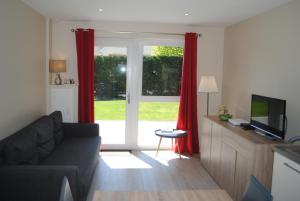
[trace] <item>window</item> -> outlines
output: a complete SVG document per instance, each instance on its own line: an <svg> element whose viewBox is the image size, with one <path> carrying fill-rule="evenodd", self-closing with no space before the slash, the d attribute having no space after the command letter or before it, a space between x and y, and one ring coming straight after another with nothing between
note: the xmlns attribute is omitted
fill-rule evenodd
<svg viewBox="0 0 300 201"><path fill-rule="evenodd" d="M180 96L180 89L183 55L183 47L163 46L144 46L143 57L142 92L142 96Z"/></svg>
<svg viewBox="0 0 300 201"><path fill-rule="evenodd" d="M126 80L127 58L127 47L103 47L95 46L95 55L94 59L95 67L95 100L125 100L126 88Z"/></svg>
<svg viewBox="0 0 300 201"><path fill-rule="evenodd" d="M119 45L117 46L101 45L95 44L94 59L95 67L94 72L95 97L94 104L95 122L101 124L101 130L102 142L104 145L111 144L125 144L125 130L126 108L126 90L127 68L128 52L126 46Z"/></svg>

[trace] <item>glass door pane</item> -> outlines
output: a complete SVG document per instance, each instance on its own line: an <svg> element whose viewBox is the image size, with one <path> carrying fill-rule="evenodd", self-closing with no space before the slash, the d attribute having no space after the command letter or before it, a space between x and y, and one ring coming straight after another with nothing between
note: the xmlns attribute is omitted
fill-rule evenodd
<svg viewBox="0 0 300 201"><path fill-rule="evenodd" d="M138 146L144 148L156 148L159 138L154 133L156 129L171 130L176 128L179 105L180 86L181 80L181 74L183 55L183 48L174 46L143 46L143 58L142 79L141 96L139 104L138 133ZM161 145L162 148L170 148L172 144L172 140L164 139Z"/></svg>
<svg viewBox="0 0 300 201"><path fill-rule="evenodd" d="M138 144L140 147L149 148L154 148L157 146L159 138L155 136L154 131L158 129L169 130L175 129L176 127L179 104L178 102L156 102L152 101L150 102L140 102L139 107L139 115ZM172 141L167 139L163 139L161 146L163 148L171 148Z"/></svg>
<svg viewBox="0 0 300 201"><path fill-rule="evenodd" d="M126 94L127 90L126 86L127 80L127 47L117 46L95 45L95 55L94 59L95 65L95 122L100 124L100 132L102 139L102 143L104 146L109 145L124 145L126 141L125 137L126 119Z"/></svg>

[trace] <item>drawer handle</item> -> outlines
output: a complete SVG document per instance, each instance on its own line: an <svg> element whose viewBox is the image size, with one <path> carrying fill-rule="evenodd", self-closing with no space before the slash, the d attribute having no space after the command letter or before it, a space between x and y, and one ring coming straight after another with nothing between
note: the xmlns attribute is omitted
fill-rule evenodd
<svg viewBox="0 0 300 201"><path fill-rule="evenodd" d="M299 174L300 174L300 171L293 167L287 163L284 163L285 166L291 169Z"/></svg>

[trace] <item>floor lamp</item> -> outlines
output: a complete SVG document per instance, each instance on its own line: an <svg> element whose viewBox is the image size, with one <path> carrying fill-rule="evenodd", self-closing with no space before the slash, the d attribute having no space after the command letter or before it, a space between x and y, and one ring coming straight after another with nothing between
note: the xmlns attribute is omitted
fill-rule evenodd
<svg viewBox="0 0 300 201"><path fill-rule="evenodd" d="M207 95L207 115L209 115L209 94L212 93L217 93L218 91L218 90L215 77L213 76L201 76L200 82L198 90L198 92L202 93L206 93Z"/></svg>

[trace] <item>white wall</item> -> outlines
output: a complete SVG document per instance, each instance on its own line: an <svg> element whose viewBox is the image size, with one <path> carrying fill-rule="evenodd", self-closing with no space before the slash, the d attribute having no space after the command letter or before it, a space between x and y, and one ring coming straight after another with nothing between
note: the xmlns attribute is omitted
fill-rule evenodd
<svg viewBox="0 0 300 201"><path fill-rule="evenodd" d="M45 113L46 108L45 75L45 18L19 0L10 0L8 1L0 1L0 88L0 139L12 134L40 116Z"/></svg>
<svg viewBox="0 0 300 201"><path fill-rule="evenodd" d="M108 31L123 31L146 32L158 32L177 33L194 32L201 33L203 37L199 38L198 61L198 79L202 75L216 75L218 86L222 90L222 79L223 57L224 33L224 28L208 27L201 27L167 24L128 23L108 22L82 22L60 21L54 21L52 29L52 57L55 59L67 59L67 74L64 76L77 79L77 67L76 54L75 35L69 30L80 27L85 28L94 28L96 31L96 38L100 32L103 33L103 30ZM212 114L216 112L221 100L221 92L211 98L211 108ZM199 97L199 123L203 112L201 111L206 111L206 102L205 95L201 94ZM105 36L109 36L108 32Z"/></svg>
<svg viewBox="0 0 300 201"><path fill-rule="evenodd" d="M223 102L235 116L242 117L249 120L250 114L250 100L253 93L287 100L287 108L288 126L287 137L296 135L300 135L300 126L299 122L300 106L300 95L299 91L300 81L300 58L299 54L300 50L300 1L297 0L242 22L226 28L225 33L224 66L223 89Z"/></svg>

